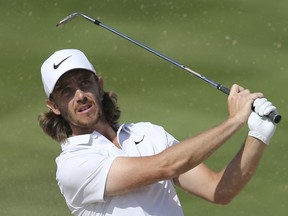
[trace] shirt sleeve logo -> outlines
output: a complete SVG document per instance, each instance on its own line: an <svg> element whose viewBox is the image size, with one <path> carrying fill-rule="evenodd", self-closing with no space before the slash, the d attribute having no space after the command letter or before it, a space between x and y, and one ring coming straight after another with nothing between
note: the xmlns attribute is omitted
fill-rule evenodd
<svg viewBox="0 0 288 216"><path fill-rule="evenodd" d="M138 141L135 141L133 142L137 145L143 141L145 136L146 135L143 135L142 139Z"/></svg>

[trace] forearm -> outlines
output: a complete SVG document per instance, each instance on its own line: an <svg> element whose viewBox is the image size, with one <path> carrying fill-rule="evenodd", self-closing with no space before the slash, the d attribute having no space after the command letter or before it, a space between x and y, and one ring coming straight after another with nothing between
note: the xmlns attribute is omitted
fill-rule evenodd
<svg viewBox="0 0 288 216"><path fill-rule="evenodd" d="M266 145L260 141L252 137L248 137L245 142L245 143L241 149L231 162L223 169L219 175L219 182L216 188L214 198L214 202L223 204L228 203L235 197L248 182L254 174L265 149Z"/></svg>
<svg viewBox="0 0 288 216"><path fill-rule="evenodd" d="M237 120L231 118L227 120L218 126L204 132L195 137L185 140L161 153L161 162L164 168L169 168L171 172L169 177L175 177L193 168L204 161L206 159L224 143L236 132L242 127L242 124L237 122Z"/></svg>

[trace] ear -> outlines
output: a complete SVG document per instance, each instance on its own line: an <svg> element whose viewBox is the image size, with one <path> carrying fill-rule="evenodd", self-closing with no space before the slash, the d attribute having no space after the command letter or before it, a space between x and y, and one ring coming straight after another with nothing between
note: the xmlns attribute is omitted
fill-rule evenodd
<svg viewBox="0 0 288 216"><path fill-rule="evenodd" d="M48 99L46 101L46 106L56 115L61 115L61 113L56 104L52 101Z"/></svg>
<svg viewBox="0 0 288 216"><path fill-rule="evenodd" d="M104 93L104 83L103 78L99 76L98 78L98 82L99 92L100 96L102 97Z"/></svg>

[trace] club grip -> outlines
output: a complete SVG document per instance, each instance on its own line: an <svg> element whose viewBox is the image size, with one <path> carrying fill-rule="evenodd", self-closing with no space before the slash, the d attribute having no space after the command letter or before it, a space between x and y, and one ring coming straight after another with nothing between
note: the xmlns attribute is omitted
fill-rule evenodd
<svg viewBox="0 0 288 216"><path fill-rule="evenodd" d="M276 124L278 124L281 120L282 117L276 112L274 111L272 112L266 117Z"/></svg>
<svg viewBox="0 0 288 216"><path fill-rule="evenodd" d="M271 112L266 116L264 117L266 117L272 122L276 124L278 124L281 120L282 116L277 113L277 111L273 111ZM256 108L252 106L252 110L255 111L254 109Z"/></svg>
<svg viewBox="0 0 288 216"><path fill-rule="evenodd" d="M282 117L275 111L272 112L268 114L270 115L266 116L271 122L272 122L276 124L278 124L281 120ZM229 95L230 91L230 89L226 87L221 84L218 84L216 88L222 92L228 95ZM252 107L253 112L254 111L254 107Z"/></svg>
<svg viewBox="0 0 288 216"><path fill-rule="evenodd" d="M224 93L228 95L230 94L230 89L226 87L221 84L218 84L217 89Z"/></svg>

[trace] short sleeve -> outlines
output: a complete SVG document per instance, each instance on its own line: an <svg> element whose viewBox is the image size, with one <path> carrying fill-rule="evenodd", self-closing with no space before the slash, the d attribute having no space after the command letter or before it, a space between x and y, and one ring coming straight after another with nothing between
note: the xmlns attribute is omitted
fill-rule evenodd
<svg viewBox="0 0 288 216"><path fill-rule="evenodd" d="M155 133L154 137L157 136L158 136L159 138L160 134L164 137L165 137L167 145L168 146L170 147L171 146L180 142L169 133L161 126L149 123L148 125L152 128L151 132Z"/></svg>
<svg viewBox="0 0 288 216"><path fill-rule="evenodd" d="M169 146L171 146L175 144L178 144L180 142L172 136L172 135L167 132L166 131L167 142Z"/></svg>
<svg viewBox="0 0 288 216"><path fill-rule="evenodd" d="M61 158L61 156L56 160L58 167L56 175L56 178L61 191L65 198L67 203L69 206L78 207L92 203L99 202L104 202L104 194L107 177L111 165L116 157L104 153L106 151L96 152L86 149L77 152L68 156L66 155Z"/></svg>

